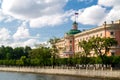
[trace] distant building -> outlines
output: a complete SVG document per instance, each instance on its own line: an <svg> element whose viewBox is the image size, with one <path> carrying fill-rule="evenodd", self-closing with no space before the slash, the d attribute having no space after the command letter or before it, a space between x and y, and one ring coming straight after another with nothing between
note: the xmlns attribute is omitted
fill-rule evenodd
<svg viewBox="0 0 120 80"><path fill-rule="evenodd" d="M64 38L60 39L58 43L56 43L57 48L59 49L59 53L60 57L69 57L74 55L75 53L82 52L82 50L78 45L79 42L83 40L87 40L91 38L92 37L103 37L101 38L106 37L115 38L118 42L118 46L110 50L109 55L120 55L120 20L114 22L113 23L113 20L111 24L107 24L106 22L101 26L88 30L82 31L82 33L79 29L78 31L78 23L76 21L74 22L71 30L66 33L65 32ZM93 55L91 54L91 56L95 56Z"/></svg>

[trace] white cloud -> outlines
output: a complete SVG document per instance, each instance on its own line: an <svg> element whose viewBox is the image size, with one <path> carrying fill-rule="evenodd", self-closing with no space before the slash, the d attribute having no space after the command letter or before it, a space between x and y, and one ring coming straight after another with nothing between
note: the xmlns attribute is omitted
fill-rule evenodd
<svg viewBox="0 0 120 80"><path fill-rule="evenodd" d="M30 46L32 48L36 47L35 46L35 44L40 44L39 40L35 39L29 39L25 41L17 41L16 43L16 41L8 45L11 46L14 48L17 47L21 47Z"/></svg>
<svg viewBox="0 0 120 80"><path fill-rule="evenodd" d="M103 6L112 7L119 6L120 2L120 0L98 0L98 4Z"/></svg>
<svg viewBox="0 0 120 80"><path fill-rule="evenodd" d="M100 5L107 7L112 7L111 10L110 9L106 16L103 20L109 22L114 21L120 19L120 7L119 3L120 5L120 0L99 0L98 3ZM103 21L102 20L102 22L103 22Z"/></svg>
<svg viewBox="0 0 120 80"><path fill-rule="evenodd" d="M8 29L4 28L0 28L0 45L7 45L11 39L10 31Z"/></svg>
<svg viewBox="0 0 120 80"><path fill-rule="evenodd" d="M3 21L6 17L2 12L1 8L0 10L0 21Z"/></svg>
<svg viewBox="0 0 120 80"><path fill-rule="evenodd" d="M30 39L26 41L22 44L25 46L27 45L28 46L35 47L36 44L40 44L39 40L35 39Z"/></svg>
<svg viewBox="0 0 120 80"><path fill-rule="evenodd" d="M13 42L12 42L8 45L14 47L22 46L20 47L30 46L32 48L36 47L35 46L35 44L40 44L40 42L38 38L41 38L39 36L41 35L39 34L38 34L34 37L30 35L29 29L27 27L27 23L29 22L25 21L18 27L18 28L15 34L13 34Z"/></svg>
<svg viewBox="0 0 120 80"><path fill-rule="evenodd" d="M16 19L11 16L6 16L6 18L4 20L5 23L11 22L15 20Z"/></svg>
<svg viewBox="0 0 120 80"><path fill-rule="evenodd" d="M9 30L5 28L1 28L0 31L0 41L4 41L9 40L11 36L10 35L10 31Z"/></svg>
<svg viewBox="0 0 120 80"><path fill-rule="evenodd" d="M35 44L40 44L39 40L33 39L29 39L25 41L14 41L14 42L9 44L9 46L13 47L13 48L17 47L21 47L30 46L31 48L35 48Z"/></svg>
<svg viewBox="0 0 120 80"><path fill-rule="evenodd" d="M89 7L78 11L79 13L78 18L78 22L82 23L83 24L89 24L93 25L97 24L105 17L106 13L106 11L105 13L106 9L98 5L96 5ZM74 20L73 16L72 19L73 20Z"/></svg>
<svg viewBox="0 0 120 80"><path fill-rule="evenodd" d="M0 47L2 45L6 46L10 46L14 48L17 47L22 47L29 46L33 48L34 48L36 44L40 44L41 43L38 38L40 38L40 34L36 34L36 36L34 37L29 34L29 29L25 26L27 26L27 22L25 20L25 23L24 21L20 27L19 26L15 34L12 35L10 31L6 28L0 28Z"/></svg>
<svg viewBox="0 0 120 80"><path fill-rule="evenodd" d="M63 14L56 14L49 16L44 16L34 19L30 20L30 27L34 28L38 28L46 26L52 26L59 25L69 20L67 19L76 12L73 10L69 10L67 11Z"/></svg>
<svg viewBox="0 0 120 80"><path fill-rule="evenodd" d="M54 15L48 16L44 16L34 19L33 18L30 22L30 25L32 28L35 27L37 28L47 26L53 26L58 25L64 22L64 15L63 17L60 13L60 15Z"/></svg>
<svg viewBox="0 0 120 80"><path fill-rule="evenodd" d="M1 23L2 21L6 23L9 22L13 22L11 21L15 20L12 16L6 15L3 13L2 9L0 9L0 19Z"/></svg>
<svg viewBox="0 0 120 80"><path fill-rule="evenodd" d="M29 46L33 48L34 48L36 44L40 44L41 43L38 39L38 37L41 35L38 34L34 37L30 36L29 31L30 30L26 28L26 22L22 22L24 23L19 27L18 28L18 29L15 34L12 35L10 31L6 28L0 28L0 47L2 45L6 46L10 46L14 48L16 47L20 47L21 46L22 47Z"/></svg>
<svg viewBox="0 0 120 80"><path fill-rule="evenodd" d="M9 30L5 28L1 28L0 31L0 47L2 45L6 46L10 46L14 48L16 47L20 47L31 46L29 47L34 48L36 44L37 44L37 45L41 43L38 39L32 38L30 38L26 40L17 40L17 41L13 39L14 37L12 39L12 35L10 35L10 31ZM37 33L37 38L39 36ZM20 34L20 36L21 36L21 35ZM24 35L24 37L25 37L25 36ZM19 38L19 37L18 36L18 38Z"/></svg>
<svg viewBox="0 0 120 80"><path fill-rule="evenodd" d="M46 26L54 26L59 25L63 23L69 19L66 18L70 17L68 15L72 13L67 13L71 11L66 11L64 14L63 8L67 2L69 0L10 0L12 1L7 0L3 0L2 5L2 10L4 13L5 14L9 15L22 20L29 20L30 22L30 27L34 28L38 28ZM11 21L12 19L10 16L9 19L5 20L5 22ZM22 7L21 5L22 3Z"/></svg>
<svg viewBox="0 0 120 80"><path fill-rule="evenodd" d="M32 27L36 27L51 26L57 25L62 23L63 17L62 15L65 15L63 14L64 10L63 12L63 7L64 7L68 0L3 0L2 5L2 10L4 13L5 14L10 15L18 19L25 20L30 20L30 23ZM22 7L21 5L22 3Z"/></svg>
<svg viewBox="0 0 120 80"><path fill-rule="evenodd" d="M119 6L120 0L98 0L98 4L96 5L91 6L86 8L80 9L77 11L79 13L77 21L82 24L87 25L85 24L94 25L99 25L103 24L104 21L107 21L108 23L112 21L114 21L120 19L120 14L119 16L120 12L120 4ZM88 0L86 0L77 0L80 2L84 2ZM74 22L75 18L73 15L71 18Z"/></svg>
<svg viewBox="0 0 120 80"><path fill-rule="evenodd" d="M26 23L27 22L22 22L24 23L20 26L18 28L16 32L13 36L13 37L15 40L26 39L30 37L29 30L26 26L27 26Z"/></svg>
<svg viewBox="0 0 120 80"><path fill-rule="evenodd" d="M78 2L84 2L89 3L93 1L94 0L78 0Z"/></svg>

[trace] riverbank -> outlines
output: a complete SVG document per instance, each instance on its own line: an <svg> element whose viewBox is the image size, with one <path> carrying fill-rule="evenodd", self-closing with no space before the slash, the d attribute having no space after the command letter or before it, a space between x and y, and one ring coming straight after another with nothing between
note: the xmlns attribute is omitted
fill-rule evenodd
<svg viewBox="0 0 120 80"><path fill-rule="evenodd" d="M80 76L92 77L96 77L107 78L105 77L110 78L116 78L120 79L120 71L118 70L112 70L114 71L110 70L92 70L78 69L57 69L47 68L33 67L0 67L0 71L9 71L20 72L37 73L46 74L50 74L65 75Z"/></svg>

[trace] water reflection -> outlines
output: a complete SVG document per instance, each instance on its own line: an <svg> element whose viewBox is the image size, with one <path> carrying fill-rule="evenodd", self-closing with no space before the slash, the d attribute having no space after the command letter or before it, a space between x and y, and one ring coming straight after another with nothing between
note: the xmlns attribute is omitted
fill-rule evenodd
<svg viewBox="0 0 120 80"><path fill-rule="evenodd" d="M28 73L24 73L10 72L0 72L0 80L115 80L115 79L106 79L92 78L78 77L69 76L65 76L51 75L37 74ZM117 78L116 80L119 80Z"/></svg>

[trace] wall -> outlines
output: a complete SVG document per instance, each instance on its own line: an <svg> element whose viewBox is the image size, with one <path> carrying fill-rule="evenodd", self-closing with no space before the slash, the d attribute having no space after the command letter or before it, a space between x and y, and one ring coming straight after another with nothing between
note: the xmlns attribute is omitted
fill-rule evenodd
<svg viewBox="0 0 120 80"><path fill-rule="evenodd" d="M100 77L105 78L103 77L116 78L120 78L120 71L119 70L115 71L109 70L92 70L78 69L56 69L44 68L46 69L42 68L40 68L36 67L38 68L28 67L0 67L0 70L3 71L10 71L25 72L31 72L36 73L51 74L56 74L69 75L80 76L95 77Z"/></svg>

